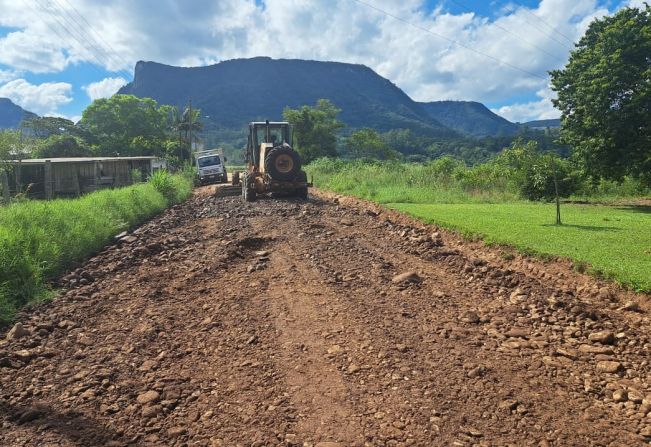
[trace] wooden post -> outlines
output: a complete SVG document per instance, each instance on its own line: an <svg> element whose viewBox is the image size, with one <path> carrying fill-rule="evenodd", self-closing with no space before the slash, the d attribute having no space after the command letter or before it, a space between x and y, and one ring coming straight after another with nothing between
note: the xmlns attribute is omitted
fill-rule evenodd
<svg viewBox="0 0 651 447"><path fill-rule="evenodd" d="M1 173L2 193L3 199L5 203L9 203L10 199L9 183L7 171L4 168Z"/></svg>
<svg viewBox="0 0 651 447"><path fill-rule="evenodd" d="M44 168L44 174L45 198L50 201L53 197L53 184L52 165L51 160L46 160Z"/></svg>
<svg viewBox="0 0 651 447"><path fill-rule="evenodd" d="M101 175L100 161L95 161L94 164L94 183L96 187L99 186Z"/></svg>
<svg viewBox="0 0 651 447"><path fill-rule="evenodd" d="M557 178L556 163L554 158L552 158L551 163L552 161L553 178L555 190L556 208L556 225L562 225L561 218L560 200L559 193L558 179Z"/></svg>
<svg viewBox="0 0 651 447"><path fill-rule="evenodd" d="M74 175L73 179L75 190L76 195L79 196L81 195L81 189L79 177L79 166L77 165L73 165L74 167L73 171Z"/></svg>
<svg viewBox="0 0 651 447"><path fill-rule="evenodd" d="M21 160L18 160L18 163L15 168L15 175L16 189L16 193L20 193L22 191L22 187L21 170L22 164Z"/></svg>

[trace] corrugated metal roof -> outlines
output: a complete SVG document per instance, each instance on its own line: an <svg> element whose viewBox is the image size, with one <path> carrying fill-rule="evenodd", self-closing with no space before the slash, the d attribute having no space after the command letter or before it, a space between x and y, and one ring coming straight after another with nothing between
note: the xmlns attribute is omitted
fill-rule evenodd
<svg viewBox="0 0 651 447"><path fill-rule="evenodd" d="M137 157L66 157L58 158L36 159L26 159L20 160L20 164L43 164L47 161L54 163L77 163L94 162L98 161L102 162L107 161L151 160L159 159L159 157L153 156L139 156ZM12 160L7 162L13 164L18 164L19 160Z"/></svg>

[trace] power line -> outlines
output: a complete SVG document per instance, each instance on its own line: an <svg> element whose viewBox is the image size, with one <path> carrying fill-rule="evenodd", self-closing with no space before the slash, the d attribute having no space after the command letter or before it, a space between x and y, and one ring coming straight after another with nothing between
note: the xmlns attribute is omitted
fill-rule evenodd
<svg viewBox="0 0 651 447"><path fill-rule="evenodd" d="M34 12L40 17L45 25L64 42L70 44L70 40L65 37L54 27L50 23L44 15L40 11L38 8L34 8L29 4L28 0L24 0L24 3ZM91 64L92 69L93 69L101 76L105 76L105 73L100 70L95 64ZM73 48L75 45L73 42Z"/></svg>
<svg viewBox="0 0 651 447"><path fill-rule="evenodd" d="M60 15L65 18L62 13L64 13L74 22L74 26L70 21L66 21L72 27L83 37L88 41L91 46L105 57L108 63L112 63L114 56L95 40L95 38L86 31L84 26L83 26L56 0L52 0L50 1L56 3L56 7L61 11ZM130 78L130 74L124 70L119 68L116 70L110 70L115 73L119 73L123 75L127 75L127 78ZM74 28L76 24L77 28Z"/></svg>
<svg viewBox="0 0 651 447"><path fill-rule="evenodd" d="M66 18L52 1L48 1L46 5L52 8L57 14L55 15L51 13L51 15L59 24L63 29L67 32L88 52L98 61L101 66L108 67L111 61L109 56L104 52L101 51L83 31L79 29L67 18ZM39 0L35 0L37 4L48 12L50 12L49 8L45 8L40 2ZM74 29L75 33L71 32L70 29ZM60 16L63 21L58 20ZM120 69L116 72L119 73Z"/></svg>
<svg viewBox="0 0 651 447"><path fill-rule="evenodd" d="M535 24L528 21L521 16L521 20L526 23L533 27L547 37L551 39L566 49L572 52L572 48L562 41L558 39L553 35L548 33ZM515 7L507 7L507 11L511 13L517 17L517 12ZM524 12L528 12L526 8L523 8ZM573 45L573 42L569 42Z"/></svg>
<svg viewBox="0 0 651 447"><path fill-rule="evenodd" d="M80 13L69 0L64 0L70 7L80 18L88 27L94 35L98 38L101 43L105 44L116 58L120 61L126 66L132 65L122 57L119 52L114 49L109 42L105 40L102 36L88 21L83 14ZM131 73L127 73L129 74L129 79L133 77Z"/></svg>
<svg viewBox="0 0 651 447"><path fill-rule="evenodd" d="M500 25L496 21L492 21L491 25L508 33L514 36L520 40L527 44L531 47L536 49L544 53L558 61L563 63L567 62L565 60L552 53L541 47L531 42L514 32ZM448 0L450 1L465 9L465 10L469 12L473 12L470 8L456 0Z"/></svg>
<svg viewBox="0 0 651 447"><path fill-rule="evenodd" d="M413 23L407 20L386 11L362 0L352 0L358 3L366 6L385 15L408 25L454 44L506 66L542 80L547 80L547 78L497 58L474 48L435 32L429 29Z"/></svg>
<svg viewBox="0 0 651 447"><path fill-rule="evenodd" d="M50 14L50 15L64 31L78 43L81 49L85 50L87 52L94 58L96 63L100 66L104 66L105 62L100 59L93 51L88 49L81 40L66 27L65 24L60 21L58 17L52 14L37 0L35 2L39 7L44 9L46 13ZM101 76L105 76L105 74L95 67L98 72L101 73ZM47 25L49 22L45 20Z"/></svg>
<svg viewBox="0 0 651 447"><path fill-rule="evenodd" d="M545 25L554 32L564 38L573 45L575 44L574 40L569 37L561 32L555 27L551 25L541 17L538 16L532 13L529 9L525 7L525 8L522 9L529 15L533 17Z"/></svg>

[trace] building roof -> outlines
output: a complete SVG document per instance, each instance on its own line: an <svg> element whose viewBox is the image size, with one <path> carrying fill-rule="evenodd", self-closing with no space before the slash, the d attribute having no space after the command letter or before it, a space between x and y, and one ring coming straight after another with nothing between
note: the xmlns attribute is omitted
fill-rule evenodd
<svg viewBox="0 0 651 447"><path fill-rule="evenodd" d="M125 161L148 160L154 160L159 159L159 157L153 156L139 156L135 157L66 157L58 158L36 159L11 160L7 162L14 165L19 163L24 164L43 164L47 161L54 163L81 163L113 161Z"/></svg>

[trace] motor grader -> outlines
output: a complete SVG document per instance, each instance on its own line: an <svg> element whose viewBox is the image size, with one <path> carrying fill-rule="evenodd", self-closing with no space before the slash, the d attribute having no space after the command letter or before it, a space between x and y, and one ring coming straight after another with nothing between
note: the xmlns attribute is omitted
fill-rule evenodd
<svg viewBox="0 0 651 447"><path fill-rule="evenodd" d="M301 160L299 154L292 148L292 126L286 122L267 122L250 122L246 152L247 170L238 177L241 184L243 199L248 202L254 202L258 195L271 193L280 195L293 196L307 199L308 187L312 186L307 180L307 175L301 168Z"/></svg>

